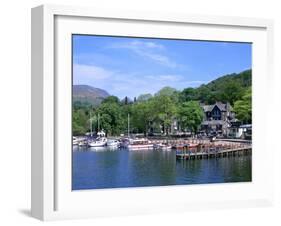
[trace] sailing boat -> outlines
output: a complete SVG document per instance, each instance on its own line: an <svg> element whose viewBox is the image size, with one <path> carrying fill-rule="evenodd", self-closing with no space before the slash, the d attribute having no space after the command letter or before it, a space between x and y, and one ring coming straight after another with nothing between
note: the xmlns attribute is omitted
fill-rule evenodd
<svg viewBox="0 0 281 226"><path fill-rule="evenodd" d="M88 145L91 147L102 147L106 146L107 142L107 138L104 136L106 135L104 131L102 129L100 132L100 125L99 120L100 116L98 113L98 134L97 132L98 137L94 140L90 142L88 142ZM92 128L91 130L91 135L92 133Z"/></svg>
<svg viewBox="0 0 281 226"><path fill-rule="evenodd" d="M130 133L129 135L130 129L130 118L128 113L128 141L127 145L126 145L128 149L133 151L136 150L153 150L153 144L146 138L134 139L130 138Z"/></svg>

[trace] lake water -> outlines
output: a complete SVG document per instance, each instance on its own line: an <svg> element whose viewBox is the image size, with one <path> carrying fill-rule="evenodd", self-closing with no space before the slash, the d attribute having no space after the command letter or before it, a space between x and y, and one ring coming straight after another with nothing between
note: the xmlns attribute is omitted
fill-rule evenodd
<svg viewBox="0 0 281 226"><path fill-rule="evenodd" d="M237 156L233 157L217 158L194 160L176 160L176 151L156 151L152 150L138 151L129 151L125 149L119 149L113 150L106 148L95 149L89 148L82 148L74 147L73 152L72 190L89 189L114 188L131 187L156 186L171 185L199 184L212 183L237 182L249 182L252 178L252 160L251 155Z"/></svg>

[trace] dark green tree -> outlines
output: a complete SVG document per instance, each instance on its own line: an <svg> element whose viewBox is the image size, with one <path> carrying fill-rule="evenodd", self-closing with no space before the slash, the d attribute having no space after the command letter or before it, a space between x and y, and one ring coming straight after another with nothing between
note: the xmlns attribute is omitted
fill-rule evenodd
<svg viewBox="0 0 281 226"><path fill-rule="evenodd" d="M169 96L160 94L161 95L154 96L152 105L154 118L162 124L164 133L167 135L169 134L169 129L171 126L173 119L176 114L177 110L176 103L173 99L173 96Z"/></svg>
<svg viewBox="0 0 281 226"><path fill-rule="evenodd" d="M248 88L245 92L241 100L237 100L234 104L234 112L236 113L236 117L244 123L251 123L252 121L252 99L251 88Z"/></svg>
<svg viewBox="0 0 281 226"><path fill-rule="evenodd" d="M124 118L122 114L122 110L121 106L117 103L113 102L106 102L101 104L99 108L98 107L97 112L100 116L100 128L105 130L106 133L110 135L120 135L120 133L124 131L125 121L124 123Z"/></svg>
<svg viewBox="0 0 281 226"><path fill-rule="evenodd" d="M73 135L84 135L87 131L89 127L88 120L88 118L84 109L79 109L77 110L73 110L72 121L73 131Z"/></svg>
<svg viewBox="0 0 281 226"><path fill-rule="evenodd" d="M220 101L224 102L228 102L232 105L233 105L235 101L241 99L241 98L243 94L244 90L241 86L237 81L234 81L230 83L226 83L222 89L220 95Z"/></svg>
<svg viewBox="0 0 281 226"><path fill-rule="evenodd" d="M154 118L154 112L152 104L152 101L146 101L144 102L140 102L132 106L132 114L131 112L132 118L132 125L136 132L140 132L144 133L144 136L146 136L149 129L150 129L150 125Z"/></svg>
<svg viewBox="0 0 281 226"><path fill-rule="evenodd" d="M118 98L119 97L114 96L110 96L106 98L102 101L102 104L107 103L115 103L119 104L120 102Z"/></svg>
<svg viewBox="0 0 281 226"><path fill-rule="evenodd" d="M198 93L196 89L194 88L188 87L190 88L185 88L180 94L180 100L181 102L185 102L193 100L197 100L198 98Z"/></svg>
<svg viewBox="0 0 281 226"><path fill-rule="evenodd" d="M189 101L187 102L182 103L179 109L178 114L182 128L187 128L191 131L195 133L197 132L200 125L203 119L203 113L202 109L197 101Z"/></svg>
<svg viewBox="0 0 281 226"><path fill-rule="evenodd" d="M138 96L137 101L138 102L142 102L147 101L153 97L151 94L142 94Z"/></svg>

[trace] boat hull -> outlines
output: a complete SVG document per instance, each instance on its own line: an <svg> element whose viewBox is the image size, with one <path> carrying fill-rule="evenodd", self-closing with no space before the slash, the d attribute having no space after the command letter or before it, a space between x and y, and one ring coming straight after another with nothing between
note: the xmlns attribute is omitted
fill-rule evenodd
<svg viewBox="0 0 281 226"><path fill-rule="evenodd" d="M107 146L110 147L119 147L120 146L120 142L116 141L107 141Z"/></svg>
<svg viewBox="0 0 281 226"><path fill-rule="evenodd" d="M168 151L172 149L172 147L170 146L160 146L155 149L160 150Z"/></svg>
<svg viewBox="0 0 281 226"><path fill-rule="evenodd" d="M91 147L102 147L106 146L106 143L97 144L93 143L92 143L87 144Z"/></svg>
<svg viewBox="0 0 281 226"><path fill-rule="evenodd" d="M109 145L107 144L108 147L119 147L119 144L111 144Z"/></svg>
<svg viewBox="0 0 281 226"><path fill-rule="evenodd" d="M149 144L145 145L129 145L126 147L130 150L153 150L153 144Z"/></svg>

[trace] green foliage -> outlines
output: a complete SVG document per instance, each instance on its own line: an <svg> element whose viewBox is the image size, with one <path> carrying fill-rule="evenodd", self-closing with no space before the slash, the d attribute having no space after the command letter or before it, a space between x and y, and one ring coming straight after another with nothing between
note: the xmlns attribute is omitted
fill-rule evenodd
<svg viewBox="0 0 281 226"><path fill-rule="evenodd" d="M221 98L220 99L224 102L228 102L232 105L237 100L241 99L241 98L243 94L244 90L237 81L234 81L230 83L226 83L219 94Z"/></svg>
<svg viewBox="0 0 281 226"><path fill-rule="evenodd" d="M153 115L153 110L152 101L146 101L144 102L139 102L133 105L131 109L131 118L132 130L137 133L144 133L144 135L146 135L148 131L150 123L153 121L154 113Z"/></svg>
<svg viewBox="0 0 281 226"><path fill-rule="evenodd" d="M151 94L143 94L139 95L139 97L137 98L137 102L142 102L147 101L153 97Z"/></svg>
<svg viewBox="0 0 281 226"><path fill-rule="evenodd" d="M74 101L73 104L73 109L88 109L92 107L93 106L92 104L88 102Z"/></svg>
<svg viewBox="0 0 281 226"><path fill-rule="evenodd" d="M203 111L198 102L196 101L189 101L182 103L182 104L179 108L178 114L180 123L181 123L182 128L186 129L187 128L194 133L197 132L198 128L201 123L203 119Z"/></svg>
<svg viewBox="0 0 281 226"><path fill-rule="evenodd" d="M153 104L152 104L154 111L155 119L160 122L163 126L163 131L168 135L171 124L174 116L176 115L177 109L174 93L173 95L165 95L165 93L161 93L159 94L153 98Z"/></svg>
<svg viewBox="0 0 281 226"><path fill-rule="evenodd" d="M234 104L234 112L236 113L236 117L244 123L251 123L252 119L252 99L251 88L248 88L245 92L241 100L237 100Z"/></svg>
<svg viewBox="0 0 281 226"><path fill-rule="evenodd" d="M213 94L214 94L211 90L207 85L202 85L196 90L197 92L197 99L193 99L195 100L199 100L204 103L211 103L213 99ZM217 92L216 90L215 92ZM212 100L211 98L212 96Z"/></svg>
<svg viewBox="0 0 281 226"><path fill-rule="evenodd" d="M155 98L159 97L160 96L165 97L169 97L169 100L171 100L176 103L178 103L180 95L180 92L173 88L169 87L165 87L161 89L155 94Z"/></svg>
<svg viewBox="0 0 281 226"><path fill-rule="evenodd" d="M88 120L86 112L84 109L80 109L78 110L73 110L73 121L72 119L73 125L73 135L77 135L84 134L87 132L87 128L89 128L89 126L87 126L88 122Z"/></svg>
<svg viewBox="0 0 281 226"><path fill-rule="evenodd" d="M104 129L106 133L110 135L119 134L124 130L124 119L122 116L122 111L121 107L118 103L114 102L103 102L99 107L97 110L97 112L100 116L100 121L101 129Z"/></svg>
<svg viewBox="0 0 281 226"><path fill-rule="evenodd" d="M176 92L177 94L177 90L173 88L169 87L164 87L158 91L155 95L156 96L171 96L175 95Z"/></svg>
<svg viewBox="0 0 281 226"><path fill-rule="evenodd" d="M119 104L120 102L118 98L119 97L114 96L110 96L106 98L102 101L102 104L107 103L115 103Z"/></svg>
<svg viewBox="0 0 281 226"><path fill-rule="evenodd" d="M198 93L196 89L194 88L188 87L190 88L186 88L180 93L179 97L181 102L185 102L198 99Z"/></svg>
<svg viewBox="0 0 281 226"><path fill-rule="evenodd" d="M241 99L243 94L251 85L252 80L251 79L251 70L247 70L238 74L232 74L223 76L205 85L201 85L200 87L196 88L187 88L182 91L179 96L181 101L189 101L194 100L199 101L206 104L213 104L217 101L228 102L233 106L234 102Z"/></svg>

